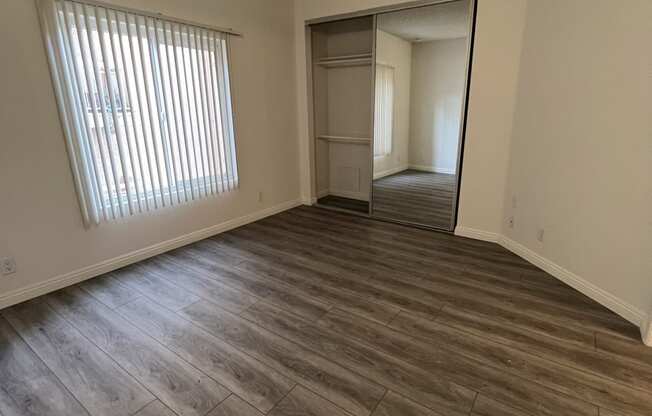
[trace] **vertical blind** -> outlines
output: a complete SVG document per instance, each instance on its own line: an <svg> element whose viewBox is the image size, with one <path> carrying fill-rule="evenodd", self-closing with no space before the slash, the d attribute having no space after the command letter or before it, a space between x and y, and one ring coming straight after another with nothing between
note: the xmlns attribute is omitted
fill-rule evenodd
<svg viewBox="0 0 652 416"><path fill-rule="evenodd" d="M83 216L87 224L93 224L207 197L238 188L238 178L229 75L227 34L205 28L129 11L69 0L39 0L42 25L70 159Z"/></svg>
<svg viewBox="0 0 652 416"><path fill-rule="evenodd" d="M376 65L375 98L374 145L374 157L381 157L390 154L392 150L393 122L394 108L394 68L389 66L377 63Z"/></svg>

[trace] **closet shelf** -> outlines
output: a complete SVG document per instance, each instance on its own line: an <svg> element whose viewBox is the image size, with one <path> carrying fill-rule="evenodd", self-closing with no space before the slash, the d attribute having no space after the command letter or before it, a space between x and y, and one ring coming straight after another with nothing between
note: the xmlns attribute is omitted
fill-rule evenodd
<svg viewBox="0 0 652 416"><path fill-rule="evenodd" d="M316 64L327 68L332 67L354 66L371 65L372 61L372 54L369 53L365 54L345 55L322 58L316 61Z"/></svg>
<svg viewBox="0 0 652 416"><path fill-rule="evenodd" d="M349 144L368 145L371 143L371 139L369 138L352 137L344 136L320 135L317 138L317 139L335 143L345 143Z"/></svg>

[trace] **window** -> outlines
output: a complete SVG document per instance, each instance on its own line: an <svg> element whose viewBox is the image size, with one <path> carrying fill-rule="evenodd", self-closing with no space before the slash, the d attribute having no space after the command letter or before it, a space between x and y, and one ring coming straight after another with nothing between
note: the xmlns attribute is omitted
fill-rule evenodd
<svg viewBox="0 0 652 416"><path fill-rule="evenodd" d="M383 157L389 155L392 150L393 122L394 104L394 68L392 67L377 63L376 68L375 97L374 147L374 157Z"/></svg>
<svg viewBox="0 0 652 416"><path fill-rule="evenodd" d="M39 6L58 102L83 215L89 225L211 196L238 188L238 178L230 91L227 34L198 26L76 1L58 0L40 0Z"/></svg>

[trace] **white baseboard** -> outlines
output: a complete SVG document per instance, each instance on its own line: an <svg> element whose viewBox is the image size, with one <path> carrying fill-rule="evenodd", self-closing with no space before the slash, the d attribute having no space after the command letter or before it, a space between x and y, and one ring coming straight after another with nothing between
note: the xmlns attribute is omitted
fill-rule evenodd
<svg viewBox="0 0 652 416"><path fill-rule="evenodd" d="M580 292L613 311L624 318L636 325L641 326L648 316L645 312L631 305L612 294L602 289L585 279L577 275L557 264L547 259L519 243L502 235L499 243L504 247L557 278Z"/></svg>
<svg viewBox="0 0 652 416"><path fill-rule="evenodd" d="M374 173L373 178L374 180L398 173L407 169L408 169L408 165L403 165L393 168L380 172Z"/></svg>
<svg viewBox="0 0 652 416"><path fill-rule="evenodd" d="M501 234L459 226L455 230L456 235L497 243L533 264L592 299L611 310L632 323L640 327L644 342L652 347L652 315L648 316L645 312L602 289L590 282L515 241Z"/></svg>
<svg viewBox="0 0 652 416"><path fill-rule="evenodd" d="M0 296L0 309L28 300L114 270L159 254L209 237L304 204L302 200L292 200L240 217L236 218L168 240L109 259L68 273L51 278L43 282L13 291Z"/></svg>
<svg viewBox="0 0 652 416"><path fill-rule="evenodd" d="M641 326L641 331L642 339L644 344L650 347L652 347L652 310L648 315L647 319L645 320Z"/></svg>
<svg viewBox="0 0 652 416"><path fill-rule="evenodd" d="M484 241L497 243L500 239L501 236L499 234L481 230L461 226L457 226L454 231L454 234L460 236Z"/></svg>
<svg viewBox="0 0 652 416"><path fill-rule="evenodd" d="M410 164L409 167L411 169L428 172L438 173L449 174L456 174L455 169L444 168L432 166L422 165L418 165Z"/></svg>

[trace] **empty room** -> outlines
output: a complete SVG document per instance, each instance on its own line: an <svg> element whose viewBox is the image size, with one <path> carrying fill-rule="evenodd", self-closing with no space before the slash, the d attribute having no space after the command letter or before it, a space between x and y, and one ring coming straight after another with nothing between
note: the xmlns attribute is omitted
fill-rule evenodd
<svg viewBox="0 0 652 416"><path fill-rule="evenodd" d="M638 0L2 0L0 10L0 416L652 416L652 106L652 1Z"/></svg>

